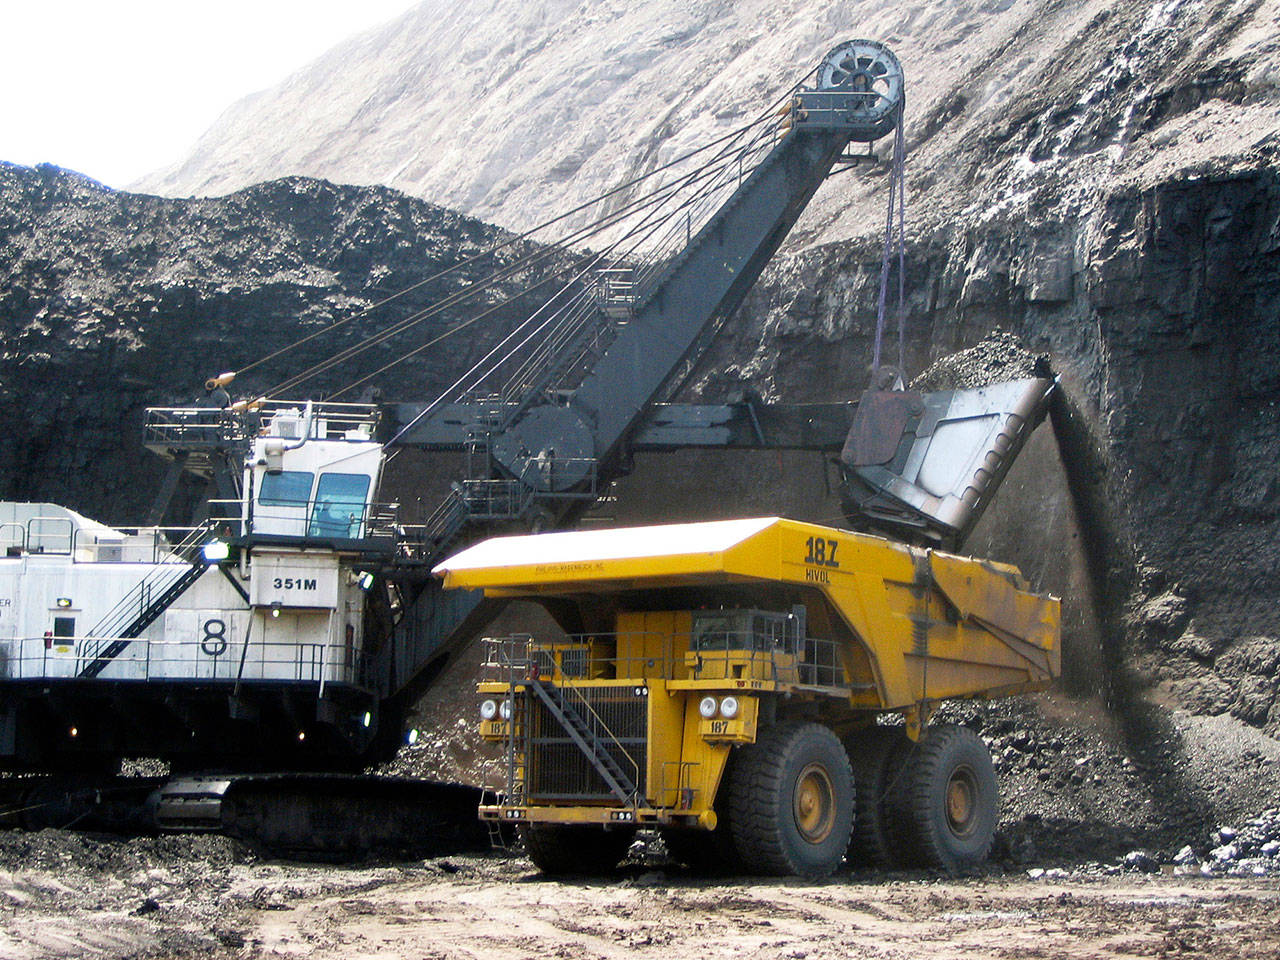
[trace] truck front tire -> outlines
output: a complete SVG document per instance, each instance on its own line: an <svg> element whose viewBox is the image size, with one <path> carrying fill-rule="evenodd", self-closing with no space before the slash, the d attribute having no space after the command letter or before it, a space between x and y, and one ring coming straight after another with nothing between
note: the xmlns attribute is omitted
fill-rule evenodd
<svg viewBox="0 0 1280 960"><path fill-rule="evenodd" d="M755 744L741 748L728 781L732 834L740 858L749 868L768 875L828 876L839 864L848 845L853 816L854 785L848 757L840 741L831 730L819 724L788 722L764 729Z"/></svg>

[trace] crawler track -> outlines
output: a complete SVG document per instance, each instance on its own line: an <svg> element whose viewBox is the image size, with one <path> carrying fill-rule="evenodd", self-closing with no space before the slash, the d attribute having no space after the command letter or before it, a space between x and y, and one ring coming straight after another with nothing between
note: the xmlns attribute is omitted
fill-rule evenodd
<svg viewBox="0 0 1280 960"><path fill-rule="evenodd" d="M29 777L0 781L0 825L28 829L52 827L134 834L161 832L219 832L247 842L274 856L311 860L346 861L376 856L432 857L489 849L493 839L477 818L480 790L462 785L409 779L351 775L282 773L241 775L209 774L154 778Z"/></svg>

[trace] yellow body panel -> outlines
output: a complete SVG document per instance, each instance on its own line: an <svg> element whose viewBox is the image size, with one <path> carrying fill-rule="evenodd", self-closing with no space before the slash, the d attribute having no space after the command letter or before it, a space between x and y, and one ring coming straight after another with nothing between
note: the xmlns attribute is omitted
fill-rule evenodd
<svg viewBox="0 0 1280 960"><path fill-rule="evenodd" d="M663 551L641 555L628 547L630 530L501 538L480 546L511 544L511 562L469 566L467 550L438 567L447 587L482 589L490 596L568 596L697 585L709 588L755 581L796 585L824 597L847 631L847 648L841 653L850 682L871 681L875 693L853 692L853 704L870 709L898 710L924 700L1004 694L1041 688L1060 672L1060 608L1057 599L1028 591L1014 567L907 546L877 537L778 518L642 528L647 542L664 544ZM643 657L660 650L654 635L668 622L679 636L674 614L638 614L620 612L617 630L629 636L625 655L621 636L617 657ZM558 538L576 538L589 560L523 561L527 550ZM667 537L653 537L654 531L670 531Z"/></svg>
<svg viewBox="0 0 1280 960"><path fill-rule="evenodd" d="M572 689L635 684L646 698L644 788L628 804L606 793L586 802L557 799L482 807L484 817L521 821L678 824L711 828L716 822L713 806L732 748L755 740L766 702L772 710L810 700L828 724L844 730L870 721L876 712L901 711L914 737L939 699L1005 695L1043 688L1060 672L1059 602L1028 590L1016 568L898 544L881 538L782 519L763 519L492 540L462 553L437 568L447 587L482 589L491 596L577 600L610 620L611 636L593 634L570 643L530 643L530 664L542 664L541 680ZM765 644L731 642L715 631L716 646L694 643L695 621L756 605L797 623L784 607L802 600L804 637ZM718 707L727 695L738 699L737 715L702 717L698 703L710 696ZM533 694L518 678L479 685L484 695ZM506 741L509 724L494 720L480 725L485 739ZM829 653L820 671L814 669L818 643ZM523 780L509 789L523 793Z"/></svg>
<svg viewBox="0 0 1280 960"><path fill-rule="evenodd" d="M689 635L691 619L687 611L661 611L629 612L619 611L616 618L617 646L616 659L618 676L638 679L665 676L664 665L672 663L676 655L675 644L678 638ZM683 670L677 676L685 675Z"/></svg>

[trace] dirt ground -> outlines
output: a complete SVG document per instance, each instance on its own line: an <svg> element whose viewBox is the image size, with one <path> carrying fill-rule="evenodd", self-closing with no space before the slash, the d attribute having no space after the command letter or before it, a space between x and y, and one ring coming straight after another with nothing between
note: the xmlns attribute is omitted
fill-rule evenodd
<svg viewBox="0 0 1280 960"><path fill-rule="evenodd" d="M483 958L750 957L807 960L852 957L1274 957L1280 954L1280 881L1149 875L1031 879L1024 873L947 881L916 875L840 874L824 882L696 878L660 864L630 864L609 880L545 880L523 857L479 856L355 867L265 862L219 837L190 842L190 851L150 849L164 840L88 841L46 835L31 848L41 853L0 868L0 956L14 960L42 958L260 958ZM169 866L134 869L166 852Z"/></svg>

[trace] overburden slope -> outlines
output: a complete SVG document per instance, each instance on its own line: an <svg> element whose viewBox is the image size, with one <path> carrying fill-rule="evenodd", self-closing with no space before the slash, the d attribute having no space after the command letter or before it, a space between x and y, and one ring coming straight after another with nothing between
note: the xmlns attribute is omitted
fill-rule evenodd
<svg viewBox="0 0 1280 960"><path fill-rule="evenodd" d="M1027 208L1043 185L1077 213L1113 181L1152 182L1185 165L1274 153L1280 128L1280 2L1276 0L852 0L835 4L804 0L537 0L427 0L391 23L340 45L275 88L254 95L229 108L183 162L134 184L135 189L172 195L222 194L267 179L298 174L347 183L388 185L509 228L526 229L636 174L748 121L812 69L835 43L857 37L880 39L894 48L907 69L911 190L921 227ZM819 199L801 239L821 241L866 235L878 222L877 181L861 186L847 179L832 184Z"/></svg>

